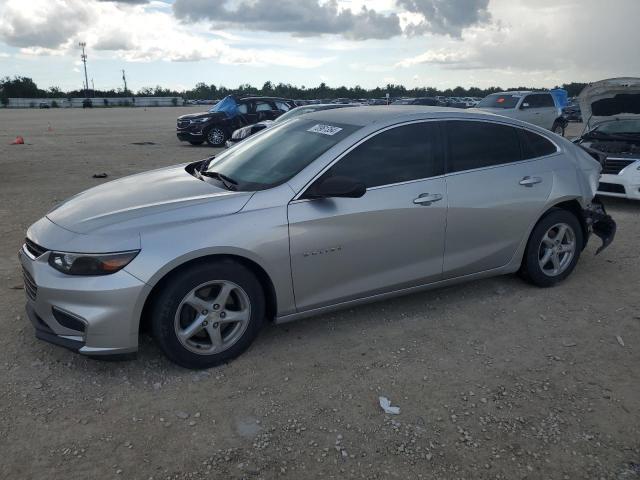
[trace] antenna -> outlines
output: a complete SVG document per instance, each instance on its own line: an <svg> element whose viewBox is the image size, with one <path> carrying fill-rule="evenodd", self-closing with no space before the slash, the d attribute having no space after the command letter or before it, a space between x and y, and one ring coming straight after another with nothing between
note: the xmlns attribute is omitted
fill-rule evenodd
<svg viewBox="0 0 640 480"><path fill-rule="evenodd" d="M124 93L126 96L127 92L127 87L125 71L126 70L122 69L122 77L124 84Z"/></svg>
<svg viewBox="0 0 640 480"><path fill-rule="evenodd" d="M86 42L79 42L79 44L78 44L82 49L81 59L84 65L85 85L85 96L89 97L88 96L88 89L89 91L88 84L87 68L86 66L87 56L85 52L85 50Z"/></svg>

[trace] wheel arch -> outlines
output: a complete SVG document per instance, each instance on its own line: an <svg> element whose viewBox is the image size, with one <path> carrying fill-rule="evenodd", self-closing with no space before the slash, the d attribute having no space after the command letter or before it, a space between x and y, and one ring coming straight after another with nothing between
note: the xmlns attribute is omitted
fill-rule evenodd
<svg viewBox="0 0 640 480"><path fill-rule="evenodd" d="M151 311L153 303L164 285L173 277L195 264L205 261L233 261L244 266L254 273L258 279L264 291L266 304L266 315L267 319L272 320L276 317L277 311L277 296L275 288L270 276L264 268L255 261L244 256L236 254L224 253L217 253L213 254L209 254L189 259L173 267L162 275L155 283L146 297L139 319L138 332L149 331L150 329Z"/></svg>
<svg viewBox="0 0 640 480"><path fill-rule="evenodd" d="M537 221L536 224L547 214L554 209L562 209L568 211L574 215L580 224L582 231L583 240L582 251L586 247L589 235L589 230L584 217L582 213L583 209L577 198L572 198L574 199L563 200L551 205L540 217Z"/></svg>

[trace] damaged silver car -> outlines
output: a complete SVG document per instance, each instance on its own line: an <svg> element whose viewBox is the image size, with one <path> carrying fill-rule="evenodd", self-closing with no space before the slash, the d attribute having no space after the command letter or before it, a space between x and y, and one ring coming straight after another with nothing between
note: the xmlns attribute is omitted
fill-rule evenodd
<svg viewBox="0 0 640 480"><path fill-rule="evenodd" d="M266 321L285 322L366 302L491 276L518 272L531 283L543 287L555 285L571 275L592 232L602 238L602 249L614 239L615 223L595 197L601 165L578 146L540 127L492 114L444 108L403 106L346 108L309 113L259 133L215 158L151 171L109 182L81 193L63 203L29 228L26 241L19 254L24 274L28 313L38 338L93 356L135 352L141 327L148 325L162 351L173 361L188 368L204 368L230 360L248 348Z"/></svg>

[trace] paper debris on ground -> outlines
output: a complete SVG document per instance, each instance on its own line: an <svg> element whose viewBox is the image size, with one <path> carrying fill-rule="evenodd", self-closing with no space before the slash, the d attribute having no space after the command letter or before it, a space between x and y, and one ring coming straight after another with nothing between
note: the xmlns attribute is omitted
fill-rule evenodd
<svg viewBox="0 0 640 480"><path fill-rule="evenodd" d="M379 397L379 401L380 407L386 412L384 413L392 414L396 415L400 413L400 408L397 406L391 406L391 403L389 399L385 397L381 396Z"/></svg>

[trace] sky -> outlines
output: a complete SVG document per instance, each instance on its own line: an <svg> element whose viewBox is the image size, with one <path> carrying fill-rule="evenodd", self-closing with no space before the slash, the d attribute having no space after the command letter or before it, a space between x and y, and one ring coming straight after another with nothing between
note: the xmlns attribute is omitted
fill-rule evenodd
<svg viewBox="0 0 640 480"><path fill-rule="evenodd" d="M78 42L86 42L88 76L96 89L122 88L122 68L126 71L128 87L134 90L158 85L179 90L191 88L198 82L235 87L245 82L260 87L266 80L310 87L324 82L331 87L359 85L368 88L394 83L410 88L430 86L442 89L458 86L551 87L567 82L588 82L612 77L640 75L640 27L640 0L172 0L0 0L0 77L17 75L31 77L41 88L82 89L84 79Z"/></svg>

